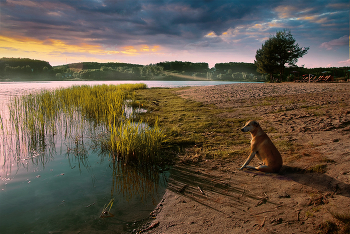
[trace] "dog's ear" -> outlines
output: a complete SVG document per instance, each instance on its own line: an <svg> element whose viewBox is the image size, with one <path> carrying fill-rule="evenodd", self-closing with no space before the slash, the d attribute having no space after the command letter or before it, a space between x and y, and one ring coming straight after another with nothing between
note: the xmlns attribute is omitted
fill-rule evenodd
<svg viewBox="0 0 350 234"><path fill-rule="evenodd" d="M257 121L253 121L252 123L255 127L259 127L259 123Z"/></svg>

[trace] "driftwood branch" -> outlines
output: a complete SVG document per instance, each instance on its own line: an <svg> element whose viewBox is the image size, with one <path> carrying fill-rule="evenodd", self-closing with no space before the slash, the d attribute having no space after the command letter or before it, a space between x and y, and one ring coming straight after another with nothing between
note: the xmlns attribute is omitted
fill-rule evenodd
<svg viewBox="0 0 350 234"><path fill-rule="evenodd" d="M204 191L202 190L200 186L198 186L198 188L203 195L205 195Z"/></svg>

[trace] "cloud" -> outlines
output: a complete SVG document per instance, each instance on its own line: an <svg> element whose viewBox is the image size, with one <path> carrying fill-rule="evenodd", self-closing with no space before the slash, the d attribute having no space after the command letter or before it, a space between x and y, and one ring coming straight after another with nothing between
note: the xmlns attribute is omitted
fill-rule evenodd
<svg viewBox="0 0 350 234"><path fill-rule="evenodd" d="M155 45L160 42L171 45L175 42L187 44L196 42L212 31L218 35L241 24L243 17L247 19L253 15L257 16L265 8L278 2L277 0L257 1L253 4L244 4L238 1L198 1L194 0L166 1L144 1L132 0L124 1L100 0L72 1L64 0L52 2L50 1L8 0L1 9L5 19L2 23L1 27L6 30L15 31L23 36L32 37L39 39L53 38L64 41L84 39L107 44L129 44L124 41L133 41L140 44L149 44L153 40Z"/></svg>
<svg viewBox="0 0 350 234"><path fill-rule="evenodd" d="M337 39L332 40L328 42L325 42L320 45L321 48L324 48L328 50L332 50L334 47L338 47L342 46L349 45L349 36L347 35L345 35Z"/></svg>
<svg viewBox="0 0 350 234"><path fill-rule="evenodd" d="M18 49L11 47L0 47L0 50L8 51L15 52L13 51L18 51Z"/></svg>
<svg viewBox="0 0 350 234"><path fill-rule="evenodd" d="M344 61L340 61L337 63L341 65L339 66L350 66L350 59Z"/></svg>
<svg viewBox="0 0 350 234"><path fill-rule="evenodd" d="M0 46L9 48L6 53L11 54L15 49L24 51L22 41L27 43L26 47L41 53L48 51L58 55L62 51L64 57L69 53L84 54L93 56L114 55L126 55L127 59L148 53L153 55L168 52L173 55L188 51L199 54L200 51L223 53L234 53L243 51L240 57L247 54L253 54L252 61L256 50L260 47L262 42L281 29L290 29L300 45L310 46L310 50L336 48L339 40L348 33L348 3L343 0L333 0L331 5L328 0L312 1L295 0L292 4L285 0L246 1L232 0L156 0L86 0L82 1L60 0L55 1L45 0L1 0L0 15L0 36L17 39L18 44Z"/></svg>
<svg viewBox="0 0 350 234"><path fill-rule="evenodd" d="M295 12L299 10L296 6L289 6L291 5L284 6L283 5L276 7L275 10L278 14L279 18L288 18L295 17L294 14Z"/></svg>
<svg viewBox="0 0 350 234"><path fill-rule="evenodd" d="M0 51L14 52L15 51L21 53L33 53L45 55L46 54L57 55L61 54L66 55L85 55L87 56L96 55L96 56L121 54L130 55L137 55L143 53L143 54L147 53L148 54L157 53L161 50L161 46L157 45L147 45L131 46L133 45L117 47L119 46L107 47L98 45L85 43L84 42L76 45L72 44L68 44L63 41L58 40L50 39L43 41L31 38L16 38L0 36L0 42L5 46L0 47Z"/></svg>

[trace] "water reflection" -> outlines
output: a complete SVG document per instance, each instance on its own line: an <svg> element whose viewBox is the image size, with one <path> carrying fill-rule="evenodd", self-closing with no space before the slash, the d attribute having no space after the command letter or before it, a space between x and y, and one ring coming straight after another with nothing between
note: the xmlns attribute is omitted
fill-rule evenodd
<svg viewBox="0 0 350 234"><path fill-rule="evenodd" d="M29 163L44 168L47 163L53 160L56 153L56 150L54 138L43 134L39 138L20 134L9 134L11 128L4 128L0 133L0 153L2 157L1 164L0 172L0 176L5 176L9 177L13 172L14 169L15 171L14 175L21 168L27 168L28 170Z"/></svg>
<svg viewBox="0 0 350 234"><path fill-rule="evenodd" d="M159 182L166 185L166 176L164 173L160 173L153 167L151 165L147 167L136 167L113 161L112 166L113 171L111 191L111 196L120 195L120 194L128 200L136 196L140 197L142 201L150 194L153 194L157 192Z"/></svg>
<svg viewBox="0 0 350 234"><path fill-rule="evenodd" d="M5 161L3 165L8 168L6 177L0 177L6 185L0 186L0 201L0 216L3 217L0 227L5 233L26 233L32 231L39 233L46 233L50 231L69 231L73 230L99 233L100 230L123 230L127 222L145 219L161 198L165 188L167 174L161 174L152 167L139 167L125 164L112 159L101 144L97 145L92 142L101 142L96 138L104 136L103 132L93 136L89 134L71 136L69 141L61 142L55 138L55 144L49 145L43 144L37 145L36 150L32 149L25 157L12 157L8 155L7 159L11 159L12 167ZM104 206L112 199L115 200L109 212L114 215L105 219L98 221ZM38 223L47 223L42 226ZM17 194L22 194L20 199ZM14 167L16 171L11 171Z"/></svg>
<svg viewBox="0 0 350 234"><path fill-rule="evenodd" d="M115 229L115 225L124 225L128 221L146 218L161 197L166 185L166 173L161 174L153 165L126 165L121 161L117 161L110 157L109 145L105 142L110 138L109 127L82 115L77 108L71 112L62 112L56 115L55 121L49 122L49 126L33 126L37 131L29 131L17 124L11 124L8 116L1 119L0 142L0 217L4 217L0 225L0 229L8 233L26 233L32 231L39 233L46 233L53 230L79 230L101 228L96 222L107 203L113 199L114 203L108 211L115 216L107 218L102 229ZM19 119L18 112L12 115ZM15 214L21 213L20 218ZM144 207L142 212L139 207ZM133 116L132 110L129 116ZM73 211L74 215L68 215Z"/></svg>
<svg viewBox="0 0 350 234"><path fill-rule="evenodd" d="M77 165L72 165L78 163L78 168L80 172L82 168L89 170L90 166L88 158L89 158L87 146L84 143L83 137L76 136L75 139L70 146L71 147L67 147L67 153L66 153L69 164L69 165L73 170L76 166Z"/></svg>
<svg viewBox="0 0 350 234"><path fill-rule="evenodd" d="M145 200L150 195L157 194L159 186L166 186L168 174L165 172L160 173L159 169L155 165L149 164L136 165L134 164L126 164L122 161L119 161L115 158L110 158L110 153L101 142L101 138L105 138L107 134L103 132L93 137L85 139L82 137L76 137L74 142L67 147L67 153L66 153L69 164L72 169L78 167L80 172L84 167L88 172L93 167L89 161L89 152L92 152L98 155L101 163L108 161L108 167L112 170L111 198L122 196L124 198L128 201L136 197L141 199L141 202ZM157 201L152 197L154 205Z"/></svg>

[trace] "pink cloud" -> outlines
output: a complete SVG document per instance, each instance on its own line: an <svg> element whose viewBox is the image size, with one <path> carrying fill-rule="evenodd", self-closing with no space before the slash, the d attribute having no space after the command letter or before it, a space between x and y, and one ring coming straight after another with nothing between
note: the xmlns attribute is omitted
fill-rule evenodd
<svg viewBox="0 0 350 234"><path fill-rule="evenodd" d="M350 66L350 59L343 61L342 61L337 62L343 66Z"/></svg>
<svg viewBox="0 0 350 234"><path fill-rule="evenodd" d="M337 39L332 40L328 42L325 42L320 45L321 48L326 48L328 50L334 49L332 48L334 47L348 45L349 43L349 36L345 35L344 36Z"/></svg>

